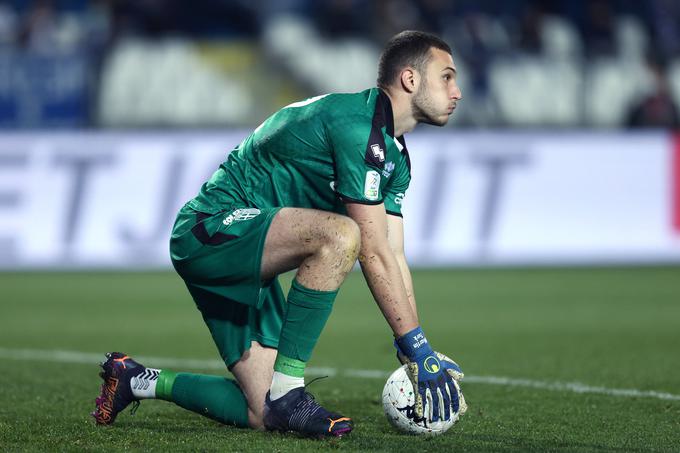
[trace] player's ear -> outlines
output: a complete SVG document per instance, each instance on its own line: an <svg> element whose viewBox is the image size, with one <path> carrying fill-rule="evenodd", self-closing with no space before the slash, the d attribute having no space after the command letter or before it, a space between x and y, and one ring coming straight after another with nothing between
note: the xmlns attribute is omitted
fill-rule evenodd
<svg viewBox="0 0 680 453"><path fill-rule="evenodd" d="M406 92L411 93L415 92L419 81L417 72L412 68L408 67L403 69L400 75L400 80L402 87Z"/></svg>

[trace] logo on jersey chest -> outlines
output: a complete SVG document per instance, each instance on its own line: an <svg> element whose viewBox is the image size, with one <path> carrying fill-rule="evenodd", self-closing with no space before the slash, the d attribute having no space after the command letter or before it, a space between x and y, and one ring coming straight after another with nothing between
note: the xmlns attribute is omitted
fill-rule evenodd
<svg viewBox="0 0 680 453"><path fill-rule="evenodd" d="M395 168L395 166L394 162L390 161L385 164L384 170L383 168L382 173L383 177L388 178L390 177Z"/></svg>
<svg viewBox="0 0 680 453"><path fill-rule="evenodd" d="M378 145L380 144L374 144L370 146L370 147L374 157L375 158L380 162L384 162L385 158L384 150Z"/></svg>
<svg viewBox="0 0 680 453"><path fill-rule="evenodd" d="M378 133L372 132L371 136L368 143L365 154L365 162L380 169L384 168L386 156L386 147L382 138L383 137L378 136Z"/></svg>

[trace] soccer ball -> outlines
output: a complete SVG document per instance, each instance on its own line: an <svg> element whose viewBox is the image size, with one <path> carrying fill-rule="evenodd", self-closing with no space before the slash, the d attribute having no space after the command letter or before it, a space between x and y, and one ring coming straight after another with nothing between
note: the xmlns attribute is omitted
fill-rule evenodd
<svg viewBox="0 0 680 453"><path fill-rule="evenodd" d="M450 420L433 422L427 419L427 415L423 420L417 420L415 414L415 393L411 382L407 375L405 364L399 368L388 378L383 390L383 406L385 414L389 422L398 430L405 433L417 435L438 435L444 433L454 425L460 416L460 411L453 413ZM462 394L458 388L459 401L463 402Z"/></svg>

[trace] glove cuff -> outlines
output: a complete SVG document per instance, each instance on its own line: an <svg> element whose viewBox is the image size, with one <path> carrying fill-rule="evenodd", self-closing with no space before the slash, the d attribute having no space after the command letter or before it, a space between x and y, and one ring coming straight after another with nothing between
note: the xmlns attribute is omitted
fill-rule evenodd
<svg viewBox="0 0 680 453"><path fill-rule="evenodd" d="M433 352L420 326L419 326L401 337L395 340L395 345L400 352L410 360L416 360L421 357L432 354Z"/></svg>

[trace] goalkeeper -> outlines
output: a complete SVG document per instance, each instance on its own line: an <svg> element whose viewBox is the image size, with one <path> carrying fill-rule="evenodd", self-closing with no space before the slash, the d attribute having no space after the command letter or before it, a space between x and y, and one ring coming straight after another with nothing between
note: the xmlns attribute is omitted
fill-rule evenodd
<svg viewBox="0 0 680 453"><path fill-rule="evenodd" d="M180 210L171 236L171 257L213 337L220 354L236 381L223 377L161 370L144 366L121 353L109 353L102 364L104 383L93 414L98 424L111 424L122 409L145 398L160 398L226 424L261 429L296 432L310 436L340 436L352 430L352 419L321 407L304 388L304 370L330 313L340 286L358 258L368 285L394 335L400 359L409 365L409 374L418 392L415 414L433 420L448 419L459 406L456 380L463 376L456 363L432 350L419 324L409 268L404 257L402 204L410 179L410 160L403 135L420 123L444 126L461 98L450 47L438 37L423 32L405 31L389 40L379 60L377 87L353 94L328 94L292 104L272 115L233 151L193 199ZM298 268L286 298L276 276Z"/></svg>

